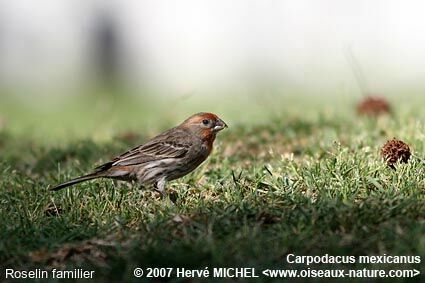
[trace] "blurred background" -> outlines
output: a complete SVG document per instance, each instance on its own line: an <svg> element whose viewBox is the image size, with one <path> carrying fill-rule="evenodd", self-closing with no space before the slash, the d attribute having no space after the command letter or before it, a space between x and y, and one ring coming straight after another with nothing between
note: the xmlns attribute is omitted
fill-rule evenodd
<svg viewBox="0 0 425 283"><path fill-rule="evenodd" d="M425 86L425 25L423 16L425 1L371 0L367 1L309 0L253 0L213 1L191 0L172 1L156 0L46 0L42 1L18 0L0 0L0 128L6 124L13 130L41 132L44 136L53 133L63 134L73 128L76 135L84 136L97 131L104 133L103 124L112 129L124 125L136 129L157 120L162 115L169 119L183 119L194 112L209 111L226 113L233 120L261 118L264 112L278 112L296 98L320 101L325 97L351 102L359 100L364 92L382 94L388 97L422 97ZM354 55L366 86L361 89L347 57L347 49Z"/></svg>

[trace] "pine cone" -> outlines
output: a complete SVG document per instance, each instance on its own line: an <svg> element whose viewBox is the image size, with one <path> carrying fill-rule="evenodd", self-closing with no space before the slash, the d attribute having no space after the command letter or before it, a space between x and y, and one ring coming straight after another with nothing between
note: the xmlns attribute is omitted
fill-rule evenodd
<svg viewBox="0 0 425 283"><path fill-rule="evenodd" d="M405 163L407 163L411 155L411 152L409 146L404 142L400 140L398 140L394 138L394 139L387 141L386 143L381 150L381 154L384 159L389 167L395 170L396 169L394 165L399 161Z"/></svg>
<svg viewBox="0 0 425 283"><path fill-rule="evenodd" d="M372 116L378 116L384 114L389 114L391 110L388 102L385 98L374 96L369 96L362 100L357 106L357 112L359 115Z"/></svg>

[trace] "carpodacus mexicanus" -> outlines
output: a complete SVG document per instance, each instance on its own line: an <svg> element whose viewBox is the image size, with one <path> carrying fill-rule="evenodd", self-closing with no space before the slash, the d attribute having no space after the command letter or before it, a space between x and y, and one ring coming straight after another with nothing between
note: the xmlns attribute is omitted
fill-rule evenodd
<svg viewBox="0 0 425 283"><path fill-rule="evenodd" d="M212 113L198 113L188 118L181 124L153 138L146 143L130 150L108 162L96 168L94 172L71 180L53 187L51 190L57 190L85 181L98 178L109 178L127 181L136 181L143 185L153 185L163 196L165 193L165 182L173 180L184 176L196 168L208 157L212 150L214 141L217 133L227 127L226 123Z"/></svg>

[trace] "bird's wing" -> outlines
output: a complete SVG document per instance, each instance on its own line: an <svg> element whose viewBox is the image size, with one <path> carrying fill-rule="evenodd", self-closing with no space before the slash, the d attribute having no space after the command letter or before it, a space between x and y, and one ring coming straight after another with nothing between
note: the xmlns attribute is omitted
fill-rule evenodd
<svg viewBox="0 0 425 283"><path fill-rule="evenodd" d="M192 144L191 140L188 137L188 133L184 131L173 129L154 138L145 144L134 148L113 159L112 161L100 166L96 169L104 170L114 166L123 166L134 165L152 161L170 158L183 158L189 150Z"/></svg>

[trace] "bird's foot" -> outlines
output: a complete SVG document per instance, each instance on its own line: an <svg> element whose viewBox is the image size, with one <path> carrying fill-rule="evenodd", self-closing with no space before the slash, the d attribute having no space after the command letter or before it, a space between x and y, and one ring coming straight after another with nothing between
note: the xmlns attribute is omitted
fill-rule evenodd
<svg viewBox="0 0 425 283"><path fill-rule="evenodd" d="M171 201L172 202L175 204L177 202L178 198L178 194L176 190L174 190L170 189L168 194L169 198Z"/></svg>
<svg viewBox="0 0 425 283"><path fill-rule="evenodd" d="M175 204L178 198L178 196L177 191L173 190L169 190L168 193L165 191L161 191L157 189L153 190L155 191L157 197L162 200L169 200L174 204Z"/></svg>
<svg viewBox="0 0 425 283"><path fill-rule="evenodd" d="M161 199L167 198L166 197L167 195L165 191L164 190L160 190L155 188L154 190L157 196Z"/></svg>

